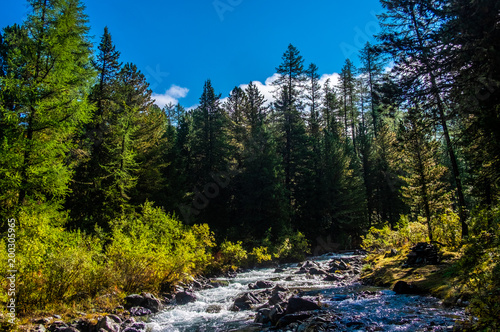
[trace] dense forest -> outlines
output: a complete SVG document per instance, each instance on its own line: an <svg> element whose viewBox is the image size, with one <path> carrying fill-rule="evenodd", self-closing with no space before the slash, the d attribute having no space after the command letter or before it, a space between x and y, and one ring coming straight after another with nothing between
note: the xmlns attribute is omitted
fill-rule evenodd
<svg viewBox="0 0 500 332"><path fill-rule="evenodd" d="M6 235L8 219L17 220L16 239L18 280L16 297L20 314L58 303L84 302L115 288L124 292L165 289L192 274L276 259L290 261L309 253L360 247L362 239L373 235L377 229L423 231L427 240L466 251L463 268L475 272L482 293L498 299L498 260L500 151L500 2L493 0L380 0L385 10L379 17L382 28L374 45L367 43L359 55L359 69L348 59L339 66L339 81L321 84L319 67L305 60L298 49L290 44L268 73L277 73L273 100L266 100L255 84L234 88L226 99L216 92L216 82L206 81L196 109L186 109L181 105L156 106L146 78L134 64L122 62L107 27L96 45L92 45L83 4L78 0L30 0L31 13L22 24L4 27L0 36L0 207L2 230ZM1 266L7 265L7 237L2 236ZM6 281L0 301L7 302Z"/></svg>

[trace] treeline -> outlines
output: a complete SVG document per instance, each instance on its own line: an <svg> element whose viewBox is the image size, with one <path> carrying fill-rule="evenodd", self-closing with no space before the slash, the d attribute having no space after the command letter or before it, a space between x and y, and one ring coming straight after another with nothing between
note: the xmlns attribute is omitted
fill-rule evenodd
<svg viewBox="0 0 500 332"><path fill-rule="evenodd" d="M290 44L276 69L274 100L267 102L255 84L234 88L225 102L207 79L197 108L188 111L180 105L167 105L162 109L155 105L147 80L134 64L123 63L106 27L96 50L92 50L84 8L79 0L29 0L32 10L24 24L5 27L0 37L0 208L4 230L7 218L18 217L22 231L39 244L26 271L41 279L31 287L42 284L45 269L62 247L49 246L43 238L51 229L61 236L56 242L69 237L78 250L93 247L87 263L111 266L123 280L114 282L126 289L130 281L131 262L116 252L119 247L150 244L149 252L134 257L136 263L146 256L153 261L151 270L165 271L159 278L169 283L206 266L213 243L212 230L218 243L228 240L252 247L268 248L275 253L294 247L304 249L305 238L322 250L355 246L371 226L387 225L397 228L401 214L426 225L429 239L447 242L499 226L491 211L498 205L500 165L500 99L498 3L492 0L472 1L381 1L386 11L380 18L383 29L376 45L367 44L360 54L360 69L347 59L340 72L338 82L326 81L321 87L319 69L313 63L306 65L299 51ZM484 210L488 216L484 224L471 223L470 211ZM157 257L180 263L170 270ZM189 254L180 261L179 247ZM442 220L458 220L459 225L447 224ZM141 233L152 235L147 242ZM176 248L175 241L185 244ZM457 218L441 218L456 214Z"/></svg>

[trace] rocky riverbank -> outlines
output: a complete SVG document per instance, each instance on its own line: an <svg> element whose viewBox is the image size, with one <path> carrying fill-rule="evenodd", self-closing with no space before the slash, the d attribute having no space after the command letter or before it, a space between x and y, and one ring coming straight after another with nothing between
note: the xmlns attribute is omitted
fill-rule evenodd
<svg viewBox="0 0 500 332"><path fill-rule="evenodd" d="M360 280L365 284L393 289L398 294L430 295L441 299L445 305L467 307L470 294L461 291L457 285L457 275L454 265L460 257L457 252L440 251L437 246L426 243L419 243L414 246L400 251L393 249L384 253L372 254L366 257Z"/></svg>
<svg viewBox="0 0 500 332"><path fill-rule="evenodd" d="M174 292L156 297L151 294L131 294L124 299L123 305L114 309L112 314L89 318L83 317L63 322L54 317L35 322L37 331L94 332L108 332L177 331L286 331L349 330L382 331L390 330L394 326L405 327L410 330L430 324L452 331L453 320L449 315L460 315L460 311L446 311L441 316L439 300L416 296L399 296L388 290L366 287L359 280L365 257L361 255L332 255L320 257L297 264L287 264L274 268L251 270L215 279L200 278L187 285L179 285Z"/></svg>

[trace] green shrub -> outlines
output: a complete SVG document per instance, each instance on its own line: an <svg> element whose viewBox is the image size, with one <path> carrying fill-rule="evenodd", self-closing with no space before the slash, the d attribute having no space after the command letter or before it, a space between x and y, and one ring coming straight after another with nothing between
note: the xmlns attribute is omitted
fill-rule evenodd
<svg viewBox="0 0 500 332"><path fill-rule="evenodd" d="M305 259L305 255L310 252L310 245L305 236L305 235L297 231L297 232L283 238L280 243L275 250L274 257L279 259L281 261L300 261Z"/></svg>
<svg viewBox="0 0 500 332"><path fill-rule="evenodd" d="M207 252L207 248L213 246L213 236L206 225L197 225L190 229L181 224L178 220L168 215L160 208L156 208L149 202L143 205L141 214L116 221L113 228L112 241L108 247L106 253L116 277L115 283L127 292L156 291L164 284L171 284L186 279L191 275L198 273L209 261L210 256Z"/></svg>
<svg viewBox="0 0 500 332"><path fill-rule="evenodd" d="M272 260L272 255L268 252L268 248L266 247L261 246L259 247L254 247L248 256L250 264L261 264Z"/></svg>
<svg viewBox="0 0 500 332"><path fill-rule="evenodd" d="M157 292L162 284L172 284L201 272L211 260L210 248L214 246L213 234L206 225L185 226L150 203L145 203L140 214L127 215L113 222L111 234L107 234L98 229L94 237L81 232L64 230L63 226L67 220L67 214L58 211L58 207L45 204L24 206L20 213L16 226L16 261L18 273L16 298L18 313L23 314L54 307L75 304L92 305L104 295L146 291ZM0 240L2 277L6 277L7 268L6 263L7 243ZM5 278L2 278L0 300L3 304L7 299Z"/></svg>
<svg viewBox="0 0 500 332"><path fill-rule="evenodd" d="M437 241L449 247L456 247L460 244L461 238L461 228L460 219L458 215L449 209L446 213L444 213L438 217L438 221L434 223L433 234L433 238Z"/></svg>
<svg viewBox="0 0 500 332"><path fill-rule="evenodd" d="M248 256L247 252L242 246L241 240L236 243L231 242L226 240L220 246L220 263L223 270L227 270L227 268L234 270L241 266L245 264Z"/></svg>
<svg viewBox="0 0 500 332"><path fill-rule="evenodd" d="M491 210L473 212L472 218L473 232L467 240L463 248L463 254L459 263L461 283L466 287L472 296L470 303L469 310L478 319L474 323L474 330L495 331L500 330L500 236L500 210L498 207ZM479 232L480 226L488 230L488 225L493 227L489 231L485 230Z"/></svg>
<svg viewBox="0 0 500 332"><path fill-rule="evenodd" d="M427 227L421 221L415 222L410 222L407 216L401 216L401 217L396 230L392 230L388 224L383 225L382 228L371 227L369 231L366 235L361 237L362 241L361 247L367 251L382 252L392 249L427 241Z"/></svg>

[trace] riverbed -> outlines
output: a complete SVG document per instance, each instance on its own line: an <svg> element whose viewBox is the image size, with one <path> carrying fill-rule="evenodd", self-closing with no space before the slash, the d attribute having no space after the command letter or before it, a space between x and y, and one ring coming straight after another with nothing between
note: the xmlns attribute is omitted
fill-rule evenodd
<svg viewBox="0 0 500 332"><path fill-rule="evenodd" d="M339 275L339 280L325 281L325 275L315 275L300 272L301 264L287 264L279 266L283 271L272 268L256 269L237 274L235 278L218 278L228 282L227 286L196 291L197 301L184 305L171 305L151 318L148 326L153 332L210 331L303 331L308 327L308 331L315 331L314 326L322 326L316 330L335 331L453 331L455 321L465 317L463 308L445 308L438 299L429 296L409 295L398 295L388 289L366 286L359 282L359 270L349 271ZM259 290L249 290L249 285L258 281L271 281L276 285L287 289L294 296L298 296L318 303L322 309L306 322L299 321L282 329L275 329L269 324L254 323L259 305L247 310L234 311L234 300L238 295L248 292L259 292ZM329 254L309 259L321 269L327 269L333 261L351 261L358 256L346 254ZM315 319L321 323L310 322Z"/></svg>

